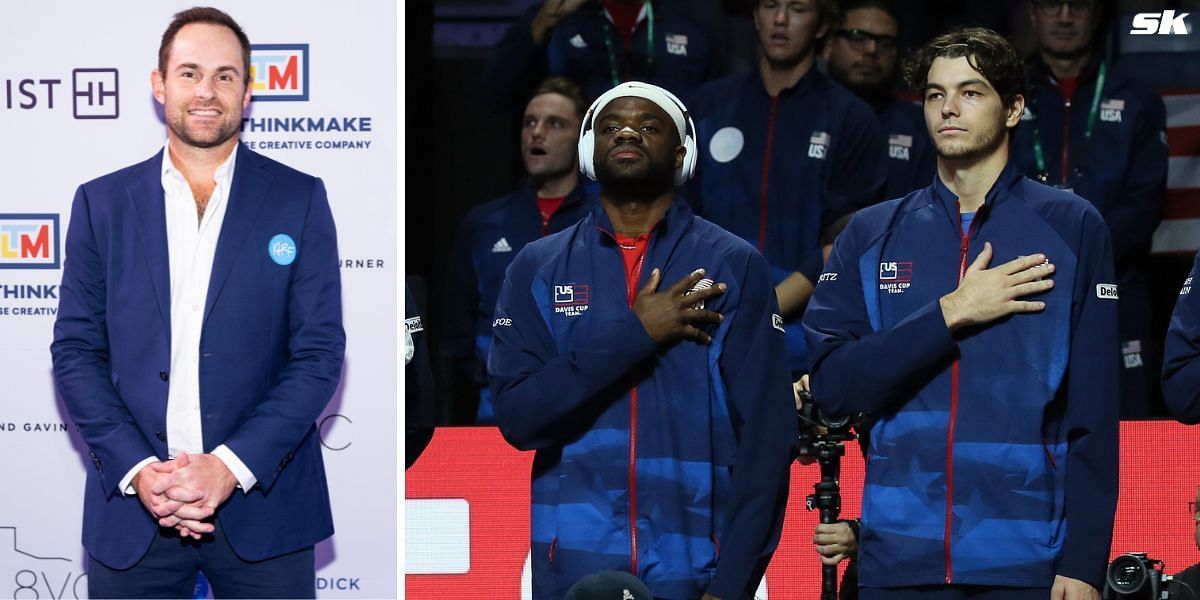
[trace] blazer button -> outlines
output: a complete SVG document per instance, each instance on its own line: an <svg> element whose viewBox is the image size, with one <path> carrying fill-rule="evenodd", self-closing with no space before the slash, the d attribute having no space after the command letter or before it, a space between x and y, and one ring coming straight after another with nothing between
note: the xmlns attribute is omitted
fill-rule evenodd
<svg viewBox="0 0 1200 600"><path fill-rule="evenodd" d="M167 371L164 370L159 372L159 376L161 380L165 382L169 379Z"/></svg>
<svg viewBox="0 0 1200 600"><path fill-rule="evenodd" d="M157 439L163 442L167 442L167 436L162 432L155 432L155 435Z"/></svg>

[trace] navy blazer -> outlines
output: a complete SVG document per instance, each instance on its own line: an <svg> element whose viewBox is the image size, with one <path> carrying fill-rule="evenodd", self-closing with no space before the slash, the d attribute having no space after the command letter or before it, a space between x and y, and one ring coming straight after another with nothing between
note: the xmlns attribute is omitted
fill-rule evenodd
<svg viewBox="0 0 1200 600"><path fill-rule="evenodd" d="M225 443L259 480L247 494L237 489L217 512L232 547L243 560L262 560L312 545L334 533L327 486L315 423L339 384L345 344L335 228L322 181L239 146L227 210L218 240L204 314L199 367L204 452ZM167 459L166 414L170 360L170 279L160 152L148 160L83 184L75 194L66 242L66 258L51 352L56 383L69 413L85 441L93 468L88 470L84 502L83 545L101 563L120 569L132 566L145 554L158 526L136 496L118 493L119 480L147 455ZM278 233L295 240L295 260L284 266L272 259L267 247Z"/></svg>

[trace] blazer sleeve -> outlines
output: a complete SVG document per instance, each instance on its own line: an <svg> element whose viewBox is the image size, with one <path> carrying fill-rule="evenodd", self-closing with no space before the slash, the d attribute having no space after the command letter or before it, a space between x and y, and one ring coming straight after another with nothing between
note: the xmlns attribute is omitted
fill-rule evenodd
<svg viewBox="0 0 1200 600"><path fill-rule="evenodd" d="M1163 391L1166 404L1172 414L1183 423L1193 424L1200 422L1200 359L1200 306L1200 294L1191 294L1192 286L1200 270L1200 253L1198 253L1191 272L1180 290L1165 340L1163 378Z"/></svg>
<svg viewBox="0 0 1200 600"><path fill-rule="evenodd" d="M66 241L66 256L51 349L54 379L69 415L79 429L107 497L117 492L120 479L141 461L157 454L135 422L117 391L111 366L107 324L106 267L95 233L90 203L85 187L79 186L74 197Z"/></svg>
<svg viewBox="0 0 1200 600"><path fill-rule="evenodd" d="M314 183L291 278L288 305L290 335L287 364L269 389L266 398L224 443L253 472L263 490L269 490L333 395L339 383L345 348L336 230L323 183L318 178Z"/></svg>

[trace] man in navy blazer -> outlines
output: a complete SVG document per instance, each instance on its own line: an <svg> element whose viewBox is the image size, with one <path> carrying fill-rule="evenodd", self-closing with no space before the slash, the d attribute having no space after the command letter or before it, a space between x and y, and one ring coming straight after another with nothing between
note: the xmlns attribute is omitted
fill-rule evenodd
<svg viewBox="0 0 1200 600"><path fill-rule="evenodd" d="M314 597L314 545L334 533L316 421L339 384L344 349L336 234L322 181L250 151L238 142L241 117L250 100L248 39L231 17L212 8L195 8L179 13L165 33L151 84L169 125L166 148L148 160L83 184L75 194L66 243L66 259L51 353L59 391L88 448L90 462L84 498L83 542L89 556L90 597L190 597L199 571L204 573L217 597Z"/></svg>

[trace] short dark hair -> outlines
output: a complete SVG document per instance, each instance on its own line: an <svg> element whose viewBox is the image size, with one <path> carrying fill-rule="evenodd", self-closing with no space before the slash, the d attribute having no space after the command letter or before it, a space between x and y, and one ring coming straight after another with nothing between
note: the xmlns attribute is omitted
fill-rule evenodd
<svg viewBox="0 0 1200 600"><path fill-rule="evenodd" d="M904 62L903 69L905 79L911 88L922 95L926 87L929 69L936 58L953 58L966 57L970 66L981 74L1001 97L1004 106L1010 106L1018 95L1026 95L1026 83L1024 66L1016 51L1006 38L989 29L980 27L971 27L953 31L935 38L917 50Z"/></svg>
<svg viewBox="0 0 1200 600"><path fill-rule="evenodd" d="M244 81L249 85L250 79L250 55L251 51L249 39L237 22L228 14L218 9L211 7L194 7L177 13L163 34L159 48L158 67L159 72L165 76L168 58L175 38L180 29L187 25L197 23L216 25L229 28L237 38L242 48L243 54Z"/></svg>
<svg viewBox="0 0 1200 600"><path fill-rule="evenodd" d="M581 88L571 79L561 76L552 76L542 81L530 96L530 100L542 94L553 93L563 96L570 100L575 109L576 116L581 119L583 118L588 106L584 99Z"/></svg>
<svg viewBox="0 0 1200 600"><path fill-rule="evenodd" d="M839 4L837 17L835 23L836 26L843 26L846 21L848 13L855 10L870 9L878 9L885 13L896 22L898 32L901 27L901 20L893 2L886 0L842 0Z"/></svg>

